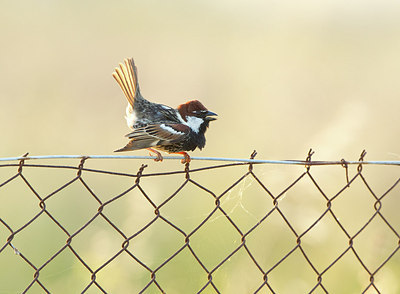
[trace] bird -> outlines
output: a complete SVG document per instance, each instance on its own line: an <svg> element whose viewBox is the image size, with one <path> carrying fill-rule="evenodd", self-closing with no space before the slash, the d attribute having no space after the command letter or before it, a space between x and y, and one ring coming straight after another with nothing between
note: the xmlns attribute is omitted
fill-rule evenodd
<svg viewBox="0 0 400 294"><path fill-rule="evenodd" d="M156 155L155 161L162 161L163 157L159 151L183 155L182 164L190 163L191 159L187 151L193 151L197 148L202 149L206 144L205 134L210 122L216 120L217 114L208 110L199 100L192 100L182 104L175 108L169 106L148 101L141 95L138 80L137 70L133 58L128 58L118 65L112 74L120 87L128 101L126 112L126 121L128 126L133 131L125 136L130 139L126 146L114 151L119 152L144 149L148 150Z"/></svg>

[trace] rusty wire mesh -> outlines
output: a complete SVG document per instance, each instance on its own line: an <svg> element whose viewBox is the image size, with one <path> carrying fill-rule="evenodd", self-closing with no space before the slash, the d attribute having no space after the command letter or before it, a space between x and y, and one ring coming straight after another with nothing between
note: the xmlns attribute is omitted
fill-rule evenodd
<svg viewBox="0 0 400 294"><path fill-rule="evenodd" d="M283 175L285 185L276 192L271 188L273 177L255 169L263 164L233 163L193 168L193 161L180 170L146 173L147 166L142 164L135 173L110 171L101 169L87 168L88 158L82 158L77 166L70 165L32 164L22 159L18 162L1 164L1 168L14 174L0 173L0 292L7 292L3 285L13 276L13 292L46 293L58 292L57 283L64 285L71 283L76 286L72 292L95 293L345 293L384 293L396 293L400 288L398 278L400 274L400 217L398 213L400 199L398 166L383 166L394 174L384 188L374 189L364 171L364 151L353 171L344 159L339 167L342 177L333 179L333 188L325 188L316 175L322 166L311 160L311 151L295 176ZM27 170L33 172L63 170L73 171L74 175L50 191L42 192ZM94 186L101 183L102 179L89 183L92 175L126 179L130 183L118 192L113 189L102 195ZM113 206L127 198L131 199L130 205L138 206L125 225ZM221 172L211 178L218 183L225 177L230 182L219 191L200 176L217 170ZM154 178L177 177L167 181L176 188L154 190ZM80 209L86 219L72 225L66 223L63 213L71 215L70 221L74 223L74 213ZM12 193L5 189L13 184L26 187L26 194L19 203L20 193ZM72 185L77 185L75 201L60 195ZM234 210L225 201L232 193L240 195L234 205L242 209ZM55 203L63 198L69 203L55 209ZM226 173L232 169L239 170L233 180ZM312 202L318 202L318 212L308 209ZM165 198L154 197L154 191L166 192ZM300 196L297 187L303 185L309 188ZM239 185L251 180L251 191ZM123 279L131 281L121 287L116 286ZM325 168L333 169L337 164L324 163ZM32 250L36 246L44 248L44 252ZM77 271L64 278L64 272ZM148 232L157 226L161 226L151 234ZM175 216L182 212L186 212L185 217ZM345 208L348 216L343 215L342 204ZM294 207L285 204L294 200ZM198 203L200 196L206 204ZM17 214L21 217L17 222L14 218ZM39 175L51 179L49 174ZM121 207L130 206L125 201ZM244 203L251 198L252 204ZM379 173L385 177L385 170ZM112 246L113 241L120 247Z"/></svg>

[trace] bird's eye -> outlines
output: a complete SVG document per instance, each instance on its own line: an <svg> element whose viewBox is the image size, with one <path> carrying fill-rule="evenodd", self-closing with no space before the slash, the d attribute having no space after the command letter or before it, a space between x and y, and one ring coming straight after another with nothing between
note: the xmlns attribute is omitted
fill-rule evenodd
<svg viewBox="0 0 400 294"><path fill-rule="evenodd" d="M206 115L208 111L206 110L196 110L192 111L192 114L196 116L202 116Z"/></svg>

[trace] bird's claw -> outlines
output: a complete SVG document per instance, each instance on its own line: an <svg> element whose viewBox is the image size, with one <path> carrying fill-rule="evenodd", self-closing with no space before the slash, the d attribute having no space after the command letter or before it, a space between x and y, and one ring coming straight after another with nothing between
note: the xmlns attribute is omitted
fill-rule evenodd
<svg viewBox="0 0 400 294"><path fill-rule="evenodd" d="M151 148L148 148L149 152L150 150L149 155L152 156L153 156L155 152L156 158L153 160L156 162L161 162L163 161L163 157L162 157L161 153Z"/></svg>
<svg viewBox="0 0 400 294"><path fill-rule="evenodd" d="M153 160L156 162L162 162L163 160L163 158L161 154L155 154L156 158ZM154 153L153 155L150 151L149 154L150 156L154 156Z"/></svg>
<svg viewBox="0 0 400 294"><path fill-rule="evenodd" d="M190 157L186 152L183 152L179 154L182 154L184 157L181 161L182 164L190 163L191 162L191 158Z"/></svg>

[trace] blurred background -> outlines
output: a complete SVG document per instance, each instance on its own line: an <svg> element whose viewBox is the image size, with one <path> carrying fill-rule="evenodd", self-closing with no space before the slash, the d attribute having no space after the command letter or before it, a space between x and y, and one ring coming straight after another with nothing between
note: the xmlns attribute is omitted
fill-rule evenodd
<svg viewBox="0 0 400 294"><path fill-rule="evenodd" d="M129 131L124 120L125 98L110 73L126 57L134 57L137 64L142 92L147 99L174 106L190 99L199 99L210 109L219 114L219 121L214 123L207 134L207 148L200 155L244 158L256 148L263 159L281 159L304 158L310 146L317 151L315 157L331 160L357 157L363 148L367 149L369 160L399 159L399 111L400 41L400 5L398 1L334 1L193 1L186 3L179 1L121 1L111 4L106 1L1 1L1 31L2 41L0 61L1 105L0 125L4 142L1 146L1 157L16 156L29 151L31 155L52 154L109 154L127 142L123 136ZM140 151L133 154L148 154Z"/></svg>
<svg viewBox="0 0 400 294"><path fill-rule="evenodd" d="M199 99L206 107L219 115L206 134L207 144L203 151L194 151L193 156L248 158L253 150L257 150L259 159L305 159L309 148L316 150L313 160L357 160L362 150L367 149L366 160L400 160L400 82L400 1L322 1L210 1L58 1L39 0L35 1L0 1L0 130L2 135L0 157L15 157L28 152L33 155L78 154L82 155L109 154L126 144L124 136L129 131L124 118L127 101L110 73L125 57L135 57L142 95L152 101L175 106L192 99ZM9 200L21 189L28 194L22 183L0 194L3 203L16 204L22 213L16 213L5 205L0 211L15 228L27 221L25 200ZM278 195L299 173L301 168L275 167L259 171ZM65 173L55 174L48 171L34 171L30 179L37 182L44 196L68 180ZM376 188L382 193L398 178L398 168L382 169L376 168L369 171ZM320 173L332 196L341 188L345 180L342 168L337 167ZM141 163L120 161L90 161L93 167L136 172ZM182 177L176 182L164 181L158 185L149 182L149 188L160 202L181 183ZM226 180L204 176L204 180L218 191L223 191L242 173L230 172L222 175ZM122 191L119 180L108 182L93 178L93 185L104 189L106 200ZM178 161L168 161L160 165L149 161L148 172L182 168ZM253 187L250 181L232 195L230 206L241 208L242 192ZM57 273L64 270L61 262L60 268L50 275L54 285L64 284L65 276ZM0 182L15 173L15 169L0 170ZM220 276L226 291L233 293L228 284L233 275ZM263 211L244 213L255 221L265 215ZM76 203L70 201L59 205L60 213L68 207L76 208ZM282 283L281 293L295 293L289 284ZM387 213L395 215L399 202L398 197ZM118 217L133 215L127 207L135 206L132 201ZM94 238L104 241L111 239L97 231ZM82 219L88 219L86 207L80 203ZM135 151L126 155L148 155L147 151ZM11 253L4 265L16 260ZM332 241L322 237L331 233L319 235L327 245ZM192 223L198 223L205 214L201 213ZM289 207L299 207L297 198ZM398 282L391 288L395 293L399 288ZM27 271L27 280L31 279L32 272ZM302 193L307 194L310 188L305 187ZM371 216L371 211L365 214L365 219ZM141 285L148 276L145 272ZM96 248L89 248L93 255Z"/></svg>

